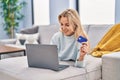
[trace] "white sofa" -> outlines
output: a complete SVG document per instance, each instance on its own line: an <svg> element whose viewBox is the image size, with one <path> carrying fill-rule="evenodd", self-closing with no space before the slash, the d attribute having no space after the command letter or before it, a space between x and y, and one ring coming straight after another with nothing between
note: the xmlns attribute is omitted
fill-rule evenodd
<svg viewBox="0 0 120 80"><path fill-rule="evenodd" d="M66 62L59 62L62 63L71 65L70 67L64 70L57 72L53 71L53 70L46 69L34 68L28 67L27 60L26 56L9 58L4 59L0 60L0 79L5 80L102 80L120 80L120 76L117 74L120 73L120 64L115 65L117 64L115 63L119 63L120 56L120 52L116 52L111 54L105 55L101 58L97 58L90 55L87 56L85 60L86 62L87 63L85 68L78 68L73 66L74 63L70 61ZM21 33L27 33L27 34L39 32L40 33L39 38L39 40L38 40L40 44L49 44L49 41L51 37L55 32L59 30L59 29L58 25L47 25L45 26L41 26L33 27L29 29L22 30ZM110 29L112 25L85 25L84 28L88 35L90 39L91 50L93 48L94 48L106 32ZM9 43L14 44L16 40L15 39L13 40L1 40L0 43L3 44ZM114 68L113 66L114 64Z"/></svg>

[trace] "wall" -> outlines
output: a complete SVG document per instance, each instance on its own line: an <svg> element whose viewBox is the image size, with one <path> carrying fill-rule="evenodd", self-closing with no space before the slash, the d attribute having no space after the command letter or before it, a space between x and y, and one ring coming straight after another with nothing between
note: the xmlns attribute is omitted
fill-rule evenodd
<svg viewBox="0 0 120 80"><path fill-rule="evenodd" d="M58 19L57 18L59 13L69 7L69 0L50 0L50 24L53 24L58 23Z"/></svg>
<svg viewBox="0 0 120 80"><path fill-rule="evenodd" d="M20 28L27 28L32 26L32 8L31 3L32 5L32 0L25 0L27 3L26 7L24 9L24 13L25 17L23 21L23 26Z"/></svg>
<svg viewBox="0 0 120 80"><path fill-rule="evenodd" d="M22 13L23 13L25 17L24 18L21 22L20 20L20 24L17 31L18 32L23 28L27 28L32 26L32 5L31 7L32 1L30 0L25 0L26 4L27 3L25 7L24 8Z"/></svg>
<svg viewBox="0 0 120 80"><path fill-rule="evenodd" d="M1 16L0 17L0 39L4 39L9 37L7 36L5 31L4 30L3 26L2 25L3 20Z"/></svg>
<svg viewBox="0 0 120 80"><path fill-rule="evenodd" d="M50 24L54 24L58 23L58 15L63 11L66 9L71 8L75 9L76 7L75 2L76 4L76 0L50 0Z"/></svg>
<svg viewBox="0 0 120 80"><path fill-rule="evenodd" d="M116 3L115 8L116 6L115 11L115 23L120 23L120 0L116 0Z"/></svg>

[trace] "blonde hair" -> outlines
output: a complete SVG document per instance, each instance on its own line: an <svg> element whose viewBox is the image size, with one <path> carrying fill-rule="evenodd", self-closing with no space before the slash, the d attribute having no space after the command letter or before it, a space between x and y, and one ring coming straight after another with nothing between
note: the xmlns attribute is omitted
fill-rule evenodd
<svg viewBox="0 0 120 80"><path fill-rule="evenodd" d="M86 37L86 34L83 29L80 21L79 15L76 10L70 9L66 9L65 11L61 13L58 17L59 23L61 18L62 17L66 17L67 18L69 23L72 25L74 32L75 38L77 38L81 35L85 37Z"/></svg>

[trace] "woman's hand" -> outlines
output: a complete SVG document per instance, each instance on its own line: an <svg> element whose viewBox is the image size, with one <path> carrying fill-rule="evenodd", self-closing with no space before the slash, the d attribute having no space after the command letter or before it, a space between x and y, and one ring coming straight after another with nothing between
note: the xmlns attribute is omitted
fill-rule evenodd
<svg viewBox="0 0 120 80"><path fill-rule="evenodd" d="M87 42L83 42L81 47L80 48L80 55L78 60L81 61L83 60L85 55L89 52L89 46Z"/></svg>

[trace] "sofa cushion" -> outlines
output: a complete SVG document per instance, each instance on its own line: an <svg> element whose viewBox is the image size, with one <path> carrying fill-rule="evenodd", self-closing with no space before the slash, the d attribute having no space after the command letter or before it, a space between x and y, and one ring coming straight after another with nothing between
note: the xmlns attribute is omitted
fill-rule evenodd
<svg viewBox="0 0 120 80"><path fill-rule="evenodd" d="M55 71L47 69L38 68L28 67L27 60L27 58L25 57L20 57L14 58L4 59L0 61L0 74L1 72L19 79L22 80L86 80L84 79L89 78L89 80L99 80L101 77L101 58L96 58L89 55L86 58L86 67L84 68L78 68L73 66L74 64L74 62L68 61L64 62L66 61L59 62L62 64L66 64L71 66L61 71Z"/></svg>
<svg viewBox="0 0 120 80"><path fill-rule="evenodd" d="M106 54L102 56L102 72L103 80L120 80L120 63L119 65L120 61L120 52L114 52L111 54Z"/></svg>
<svg viewBox="0 0 120 80"><path fill-rule="evenodd" d="M31 44L38 44L37 40L38 40L39 33L31 34L26 34L16 33L16 37L17 41L16 40L16 45L20 45Z"/></svg>
<svg viewBox="0 0 120 80"><path fill-rule="evenodd" d="M20 33L25 34L33 34L38 32L38 27L39 29L38 25L34 25L30 28L25 28L20 31Z"/></svg>
<svg viewBox="0 0 120 80"><path fill-rule="evenodd" d="M5 75L7 74L1 72L0 75L0 79L5 80L18 80L20 79L16 79L16 78L9 75Z"/></svg>
<svg viewBox="0 0 120 80"><path fill-rule="evenodd" d="M87 35L88 33L89 27L88 29L89 25L82 25L82 26L85 31Z"/></svg>
<svg viewBox="0 0 120 80"><path fill-rule="evenodd" d="M39 26L39 32L38 30L40 37L39 38L39 42L42 44L49 44L50 42L51 37L58 31L59 31L59 25L46 25L42 26L43 25Z"/></svg>
<svg viewBox="0 0 120 80"><path fill-rule="evenodd" d="M105 34L112 26L113 25L89 25L88 29L89 27L88 31L88 35L90 42L90 46L92 50L94 47L95 47Z"/></svg>

